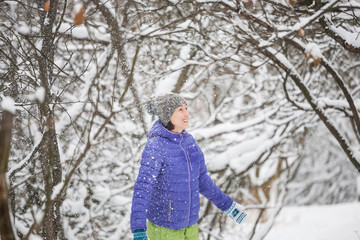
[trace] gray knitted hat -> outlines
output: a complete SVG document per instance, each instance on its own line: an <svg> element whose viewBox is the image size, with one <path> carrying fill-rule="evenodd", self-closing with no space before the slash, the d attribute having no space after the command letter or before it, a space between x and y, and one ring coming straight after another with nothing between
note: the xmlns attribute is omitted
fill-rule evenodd
<svg viewBox="0 0 360 240"><path fill-rule="evenodd" d="M158 116L163 125L166 126L169 122L171 117L174 112L181 104L186 103L185 99L180 96L181 95L175 94L167 94L152 99L146 103L146 110L149 114L154 116Z"/></svg>

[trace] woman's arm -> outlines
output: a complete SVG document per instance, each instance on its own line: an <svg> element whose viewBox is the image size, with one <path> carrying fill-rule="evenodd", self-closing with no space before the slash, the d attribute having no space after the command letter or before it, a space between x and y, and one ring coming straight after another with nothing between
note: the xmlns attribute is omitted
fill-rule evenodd
<svg viewBox="0 0 360 240"><path fill-rule="evenodd" d="M217 186L215 184L207 174L207 170L203 157L202 159L200 170L200 193L202 194L207 198L216 206L221 210L225 212L232 220L239 224L244 220L247 215L244 211L244 207L241 205L233 201L230 197L220 190L221 189Z"/></svg>
<svg viewBox="0 0 360 240"><path fill-rule="evenodd" d="M142 154L141 166L139 172L134 188L131 211L131 220L130 218L132 232L139 229L146 229L146 214L150 198L153 191L154 185L158 176L160 172L163 160L159 151L156 147L156 141L149 141L146 146Z"/></svg>
<svg viewBox="0 0 360 240"><path fill-rule="evenodd" d="M223 211L225 211L232 205L233 201L233 200L218 187L207 174L207 168L205 164L204 157L202 157L200 163L200 179L199 183L200 193L206 197L208 199L218 208Z"/></svg>

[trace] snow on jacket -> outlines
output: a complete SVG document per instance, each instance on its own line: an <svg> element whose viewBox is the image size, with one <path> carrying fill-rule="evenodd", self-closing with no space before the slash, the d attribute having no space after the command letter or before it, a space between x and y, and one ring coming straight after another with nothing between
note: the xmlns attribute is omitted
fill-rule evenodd
<svg viewBox="0 0 360 240"><path fill-rule="evenodd" d="M146 229L146 219L155 224L166 228L178 230L190 226L198 222L200 205L199 192L210 200L213 204L223 211L227 210L231 205L233 201L230 197L221 191L215 184L207 174L207 170L204 160L204 155L192 136L184 130L182 133L173 133L169 131L162 125L160 121L156 121L147 136L148 141L142 154L141 166L137 180L135 184L131 211L131 228L132 232L138 229Z"/></svg>

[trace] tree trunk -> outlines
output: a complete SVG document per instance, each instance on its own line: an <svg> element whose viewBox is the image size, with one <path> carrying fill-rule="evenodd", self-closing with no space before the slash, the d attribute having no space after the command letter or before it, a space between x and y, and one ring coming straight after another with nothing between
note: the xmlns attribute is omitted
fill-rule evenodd
<svg viewBox="0 0 360 240"><path fill-rule="evenodd" d="M55 127L54 114L50 104L53 99L50 88L53 82L53 71L54 55L56 47L55 38L56 32L53 31L58 10L59 0L52 0L47 17L49 22L46 24L45 15L41 16L42 21L41 32L44 37L40 56L38 56L39 70L39 78L41 82L41 86L45 89L45 98L44 102L39 104L41 114L45 122L44 137L47 144L41 147L40 152L40 159L44 181L46 198L45 207L45 214L42 226L42 236L46 239L64 239L64 233L60 213L61 199L51 199L54 188L62 179L62 171Z"/></svg>
<svg viewBox="0 0 360 240"><path fill-rule="evenodd" d="M13 117L12 113L5 110L3 114L0 133L0 217L0 235L2 240L6 240L15 239L12 227L10 215L9 202L9 196L8 189L6 181L6 174L9 154L10 150L11 136Z"/></svg>
<svg viewBox="0 0 360 240"><path fill-rule="evenodd" d="M51 199L53 192L54 187L61 182L62 176L62 171L60 163L60 158L57 141L54 122L52 120L48 120L47 128L48 128L44 135L45 140L48 144L44 145L40 150L41 155L40 160L42 168L44 179L46 198L45 217L43 223L42 230L42 234L44 238L49 239L64 239L64 235L61 218L60 209L62 202L61 198L54 201ZM52 117L47 118L52 119ZM51 112L50 116L52 116Z"/></svg>

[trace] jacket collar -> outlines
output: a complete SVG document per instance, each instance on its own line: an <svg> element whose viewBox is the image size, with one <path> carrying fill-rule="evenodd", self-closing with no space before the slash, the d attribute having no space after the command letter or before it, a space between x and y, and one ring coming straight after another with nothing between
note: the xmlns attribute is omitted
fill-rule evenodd
<svg viewBox="0 0 360 240"><path fill-rule="evenodd" d="M185 131L187 130L184 130L180 133L174 133L166 129L158 119L153 125L147 136L148 139L155 137L160 137L167 138L169 141L179 143L184 138L190 134Z"/></svg>

